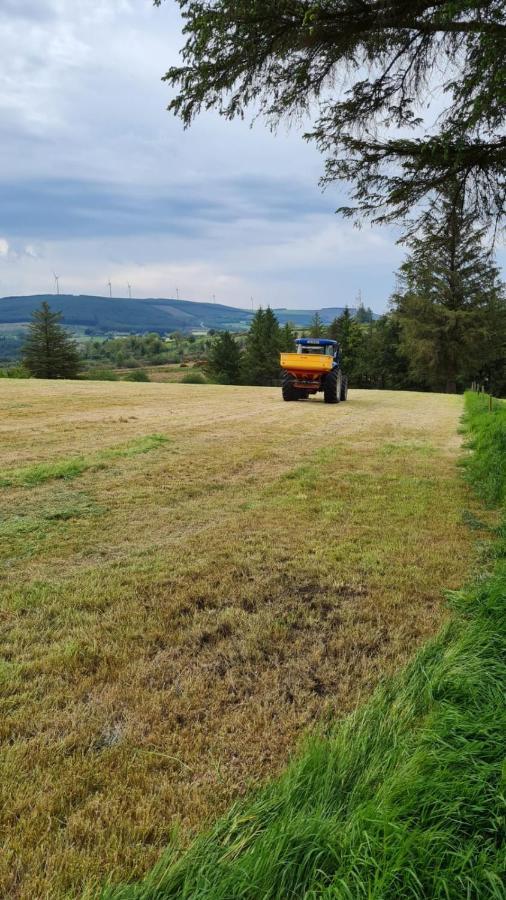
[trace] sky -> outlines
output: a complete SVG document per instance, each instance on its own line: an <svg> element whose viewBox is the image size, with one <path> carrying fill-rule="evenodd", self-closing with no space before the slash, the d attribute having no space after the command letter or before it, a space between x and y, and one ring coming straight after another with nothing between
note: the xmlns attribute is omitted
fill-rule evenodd
<svg viewBox="0 0 506 900"><path fill-rule="evenodd" d="M360 231L334 213L347 194L343 185L322 192L318 184L324 162L315 147L303 141L302 130L280 130L274 135L263 122L229 122L215 114L203 114L188 131L167 110L171 90L160 80L169 66L177 62L183 40L177 4L172 0L155 9L150 0L0 0L0 296L54 292L54 272L59 276L61 292L106 295L110 279L114 296L127 296L130 283L133 296L211 300L247 308L265 306L296 308L355 305L358 294L376 312L384 311L394 284L394 273L404 256L393 229L365 226Z"/></svg>

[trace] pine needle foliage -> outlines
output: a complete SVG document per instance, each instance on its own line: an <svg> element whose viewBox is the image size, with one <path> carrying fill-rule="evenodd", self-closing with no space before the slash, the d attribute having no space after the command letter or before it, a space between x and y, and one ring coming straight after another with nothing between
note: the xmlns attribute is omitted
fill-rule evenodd
<svg viewBox="0 0 506 900"><path fill-rule="evenodd" d="M227 384L239 384L240 372L241 355L239 347L235 339L228 331L224 331L217 336L212 345L208 353L207 370L212 378L220 383Z"/></svg>
<svg viewBox="0 0 506 900"><path fill-rule="evenodd" d="M35 310L32 315L32 320L28 329L28 335L22 351L23 364L34 377L47 379L64 378L76 378L80 368L80 359L78 350L75 342L60 324L62 317L62 313L53 311L45 300L39 309Z"/></svg>
<svg viewBox="0 0 506 900"><path fill-rule="evenodd" d="M447 188L432 210L428 212L418 233L406 239L410 252L399 273L398 287L390 302L401 327L403 348L410 361L411 374L416 380L425 379L433 389L456 392L458 384L468 386L475 379L490 385L503 383L506 354L506 298L497 267L485 247L485 229L476 227L474 215L465 207L465 193L460 184Z"/></svg>
<svg viewBox="0 0 506 900"><path fill-rule="evenodd" d="M311 320L309 333L310 337L317 338L324 337L326 333L326 329L319 313L315 312Z"/></svg>
<svg viewBox="0 0 506 900"><path fill-rule="evenodd" d="M506 594L506 540L496 546L497 564L493 575L452 596L454 618L437 639L425 646L405 672L382 686L367 704L328 732L313 737L283 776L253 796L238 802L220 822L182 855L170 850L141 884L104 889L103 900L280 900L291 897L312 900L389 900L400 897L430 900L505 900L506 869L504 760L506 753L506 622L503 605ZM474 445L469 477L478 482L497 463L506 480L506 454L502 452L506 415L504 405L491 419L483 399L471 397L467 422Z"/></svg>
<svg viewBox="0 0 506 900"><path fill-rule="evenodd" d="M228 119L245 115L247 107L265 115L272 125L316 112L317 118L307 137L315 141L326 157L324 184L339 180L354 185L353 204L341 210L347 215L368 215L378 222L403 218L452 179L465 174L476 215L485 221L498 220L504 214L506 145L504 126L506 111L506 14L503 0L381 0L178 0L185 25L186 40L180 65L172 66L164 77L175 92L169 107L188 126L202 110L216 109ZM445 107L435 121L428 120L426 110L435 88L439 88Z"/></svg>
<svg viewBox="0 0 506 900"><path fill-rule="evenodd" d="M339 342L342 367L349 380L350 384L355 385L359 380L360 362L363 356L364 344L364 332L358 321L351 314L348 307L345 307L343 313L332 321L328 329L328 337Z"/></svg>
<svg viewBox="0 0 506 900"><path fill-rule="evenodd" d="M280 377L279 355L283 344L287 338L287 331L283 336L276 317L270 307L264 309L260 307L252 319L246 339L244 352L241 363L241 371L243 383L253 385L269 385L277 383Z"/></svg>

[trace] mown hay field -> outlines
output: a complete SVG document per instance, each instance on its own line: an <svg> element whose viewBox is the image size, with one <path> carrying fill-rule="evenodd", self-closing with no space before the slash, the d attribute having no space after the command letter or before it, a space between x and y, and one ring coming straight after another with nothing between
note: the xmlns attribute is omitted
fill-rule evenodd
<svg viewBox="0 0 506 900"><path fill-rule="evenodd" d="M105 880L125 880L143 875L168 844L184 845L235 798L283 768L305 732L343 715L369 694L382 676L398 669L445 618L444 590L460 587L472 565L472 536L465 523L471 499L458 473L460 398L427 394L351 391L349 403L326 407L320 400L283 405L277 389L164 384L1 381L0 538L2 573L0 684L2 699L1 801L4 850L0 864L0 896L26 898L90 897Z"/></svg>

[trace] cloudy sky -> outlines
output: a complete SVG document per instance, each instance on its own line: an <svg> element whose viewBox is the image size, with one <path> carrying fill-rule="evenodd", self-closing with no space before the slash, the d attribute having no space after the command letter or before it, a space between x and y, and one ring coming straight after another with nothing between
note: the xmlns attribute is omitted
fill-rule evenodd
<svg viewBox="0 0 506 900"><path fill-rule="evenodd" d="M165 110L171 96L161 77L183 46L177 4L169 0L156 10L149 0L0 0L0 295L47 292L54 288L53 270L60 276L63 292L105 294L110 278L115 296L126 296L129 282L136 297L179 295L186 299L211 299L249 308L250 302L292 307L313 307L352 304L360 290L365 303L377 311L384 310L402 254L392 230L367 227L359 232L333 213L345 195L342 187L322 194L317 184L323 163L315 148L306 144L297 130L272 135L263 124L230 123L214 115L202 116L188 132Z"/></svg>

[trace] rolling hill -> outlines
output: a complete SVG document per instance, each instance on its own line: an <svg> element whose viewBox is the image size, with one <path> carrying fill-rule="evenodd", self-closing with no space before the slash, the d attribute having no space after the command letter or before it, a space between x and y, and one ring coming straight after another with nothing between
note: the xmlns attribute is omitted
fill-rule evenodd
<svg viewBox="0 0 506 900"><path fill-rule="evenodd" d="M168 332L176 330L189 331L202 328L238 331L247 329L252 316L250 311L225 305L203 302L160 298L144 299L111 298L98 296L41 294L26 296L15 296L0 298L0 325L21 325L28 322L33 311L44 301L62 312L65 324L71 327L89 329L90 333L119 332L123 333ZM276 309L276 314L281 324L290 321L299 326L309 325L312 317L317 310L325 324L343 312L344 306L305 310Z"/></svg>

